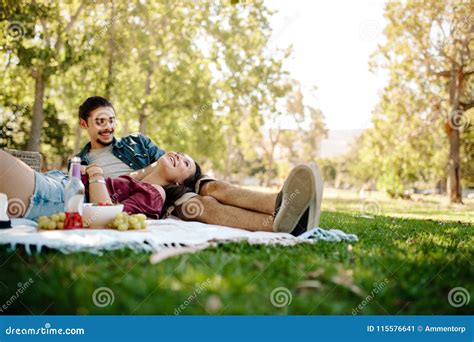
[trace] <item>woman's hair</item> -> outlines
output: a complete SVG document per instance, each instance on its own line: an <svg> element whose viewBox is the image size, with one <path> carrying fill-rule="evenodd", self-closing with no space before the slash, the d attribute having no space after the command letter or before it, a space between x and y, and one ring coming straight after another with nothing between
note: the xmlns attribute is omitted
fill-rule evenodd
<svg viewBox="0 0 474 342"><path fill-rule="evenodd" d="M195 191L195 186L197 181L203 176L200 165L195 161L196 171L193 175L186 178L182 184L178 185L174 184L170 184L163 187L166 193L166 197L161 216L163 217L165 215L168 208L173 205L175 201L176 201L186 193Z"/></svg>

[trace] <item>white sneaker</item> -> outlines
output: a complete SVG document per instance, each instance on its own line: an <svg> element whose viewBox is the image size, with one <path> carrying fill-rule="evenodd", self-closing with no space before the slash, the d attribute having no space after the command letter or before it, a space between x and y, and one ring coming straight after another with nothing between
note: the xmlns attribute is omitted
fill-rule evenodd
<svg viewBox="0 0 474 342"><path fill-rule="evenodd" d="M273 231L278 232L285 232L289 233L294 231L308 208L315 206L310 204L315 202L316 179L313 171L308 165L299 165L292 169L285 182L281 191L281 202L276 204L276 213L273 225ZM309 215L308 219L314 219L314 215Z"/></svg>

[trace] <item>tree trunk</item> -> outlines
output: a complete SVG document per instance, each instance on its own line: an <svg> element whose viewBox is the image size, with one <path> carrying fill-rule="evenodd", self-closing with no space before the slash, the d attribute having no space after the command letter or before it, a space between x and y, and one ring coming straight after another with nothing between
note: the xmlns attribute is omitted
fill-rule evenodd
<svg viewBox="0 0 474 342"><path fill-rule="evenodd" d="M35 70L32 74L35 81L35 96L33 108L32 122L30 134L27 144L26 150L39 152L41 134L44 117L44 111L43 107L45 86L46 86L46 79L44 75L42 70Z"/></svg>
<svg viewBox="0 0 474 342"><path fill-rule="evenodd" d="M109 32L108 47L109 56L108 57L108 68L107 81L105 87L105 97L110 99L112 91L114 76L115 51L116 50L115 41L115 9L114 0L111 0L110 19L110 27L108 31Z"/></svg>
<svg viewBox="0 0 474 342"><path fill-rule="evenodd" d="M145 100L139 115L139 131L144 135L146 135L147 127L147 122L148 100L149 96L151 93L151 79L153 72L153 67L154 66L150 65L147 70L147 72L145 84Z"/></svg>
<svg viewBox="0 0 474 342"><path fill-rule="evenodd" d="M461 188L460 180L461 176L460 157L460 138L459 131L454 129L448 129L449 148L450 148L449 152L448 171L447 187L450 203L462 203Z"/></svg>
<svg viewBox="0 0 474 342"><path fill-rule="evenodd" d="M75 132L74 150L76 153L80 151L81 145L80 146L81 141L82 129L79 124L76 125Z"/></svg>
<svg viewBox="0 0 474 342"><path fill-rule="evenodd" d="M448 196L450 203L462 203L460 176L461 172L460 157L460 145L461 145L459 128L456 124L457 118L453 117L456 115L463 115L460 106L460 94L463 84L462 70L460 70L453 65L449 84L449 102L451 111L448 118L447 132L449 143L448 176L447 183Z"/></svg>

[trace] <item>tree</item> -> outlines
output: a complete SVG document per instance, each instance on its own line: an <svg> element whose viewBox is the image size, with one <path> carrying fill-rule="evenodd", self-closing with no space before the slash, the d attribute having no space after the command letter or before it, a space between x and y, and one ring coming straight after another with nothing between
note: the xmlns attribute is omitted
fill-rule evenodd
<svg viewBox="0 0 474 342"><path fill-rule="evenodd" d="M39 147L44 118L44 100L48 82L52 75L65 71L77 60L73 57L78 55L74 51L81 39L73 36L78 32L74 28L85 6L84 2L68 4L50 3L40 3L35 1L30 4L21 6L13 6L8 9L11 16L9 21L4 23L7 27L5 31L9 32L1 42L2 50L8 51L12 57L18 60L18 66L28 69L34 82L34 98L30 133L26 146L27 150L38 151Z"/></svg>
<svg viewBox="0 0 474 342"><path fill-rule="evenodd" d="M1 28L5 30L17 22L21 23L18 38L12 29L12 35L0 38L0 58L2 87L0 91L0 114L6 114L2 118L2 144L20 148L37 149L39 144L43 153L60 165L73 151L77 151L86 142L77 124L77 108L86 97L93 95L108 96L114 104L118 118L117 135L139 131L149 136L163 148L179 150L190 154L205 165L228 174L240 169L242 160L253 154L247 142L246 135L259 134L264 116L279 99L285 96L287 89L282 87L283 61L289 54L277 52L269 55L266 46L271 33L268 20L271 13L262 2L251 4L243 3L180 1L144 1L106 0L80 3L76 0L65 3L37 1L30 4L19 2L13 3L0 12ZM41 135L41 140L37 139L42 129L44 134L55 127L62 130L60 135L51 138ZM39 87L33 87L32 71ZM73 129L61 129L66 123ZM8 122L8 126L3 130L3 122Z"/></svg>
<svg viewBox="0 0 474 342"><path fill-rule="evenodd" d="M421 96L421 103L411 115L416 115L421 119L420 128L441 123L433 117L443 118L449 145L448 170L448 195L451 202L461 202L461 168L460 157L461 145L460 132L463 128L465 120L465 111L474 106L472 76L474 72L472 53L474 48L472 30L474 24L472 18L473 9L472 3L453 0L441 1L433 0L422 2L411 0L404 2L390 2L386 5L385 16L389 22L385 30L386 41L378 50L373 59L373 66L385 68L389 71L392 81L385 91L388 95L393 87L404 86L408 92L415 92Z"/></svg>

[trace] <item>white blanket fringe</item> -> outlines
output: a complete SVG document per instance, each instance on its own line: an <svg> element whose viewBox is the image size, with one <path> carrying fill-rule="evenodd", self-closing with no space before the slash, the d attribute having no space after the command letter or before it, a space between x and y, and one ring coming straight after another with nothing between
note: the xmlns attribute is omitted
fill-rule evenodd
<svg viewBox="0 0 474 342"><path fill-rule="evenodd" d="M130 231L122 232L110 229L80 229L61 231L38 231L33 221L13 219L14 228L10 229L0 230L0 245L10 245L12 249L17 245L24 245L27 253L31 255L31 247L35 247L37 252L41 252L42 247L58 250L66 254L78 252L87 252L100 255L104 251L128 248L136 252L158 252L167 251L162 257L154 255L152 261L158 262L171 256L203 249L207 247L221 243L246 241L251 244L261 244L290 246L302 243L313 243L320 240L333 242L342 241L357 241L357 236L334 229L326 230L319 228L315 228L298 237L285 233L259 232L251 232L239 229L178 220L171 218L163 220L148 220L146 231Z"/></svg>

